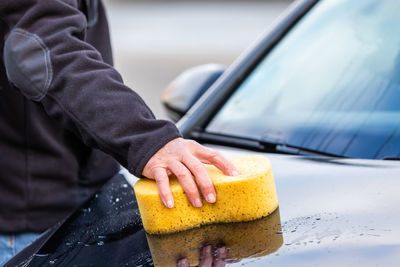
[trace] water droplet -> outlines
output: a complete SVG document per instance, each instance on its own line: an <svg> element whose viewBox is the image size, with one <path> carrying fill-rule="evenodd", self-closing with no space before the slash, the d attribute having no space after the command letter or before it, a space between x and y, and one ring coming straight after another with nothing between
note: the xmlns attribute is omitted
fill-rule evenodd
<svg viewBox="0 0 400 267"><path fill-rule="evenodd" d="M115 201L118 202L121 200L118 198L117 197Z"/></svg>
<svg viewBox="0 0 400 267"><path fill-rule="evenodd" d="M127 188L129 186L127 184L123 184L122 186L123 188Z"/></svg>
<svg viewBox="0 0 400 267"><path fill-rule="evenodd" d="M52 265L56 263L55 262L54 260L50 260L49 263L50 264Z"/></svg>
<svg viewBox="0 0 400 267"><path fill-rule="evenodd" d="M104 244L104 242L102 241L100 241L96 244L99 246L105 245Z"/></svg>

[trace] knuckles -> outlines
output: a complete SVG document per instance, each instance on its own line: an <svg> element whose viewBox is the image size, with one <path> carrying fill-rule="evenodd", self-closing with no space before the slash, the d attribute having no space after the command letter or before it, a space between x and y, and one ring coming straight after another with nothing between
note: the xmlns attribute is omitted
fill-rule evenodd
<svg viewBox="0 0 400 267"><path fill-rule="evenodd" d="M190 175L189 171L187 171L183 169L181 170L176 170L174 173L175 175L178 179L185 180L187 179L192 176Z"/></svg>
<svg viewBox="0 0 400 267"><path fill-rule="evenodd" d="M198 190L195 188L190 188L192 187L188 188L185 190L185 191L188 196L193 197L197 197L198 194Z"/></svg>
<svg viewBox="0 0 400 267"><path fill-rule="evenodd" d="M198 175L206 175L207 178L207 172L204 166L200 164L197 164L191 167L192 171L193 172ZM200 176L199 178L201 178Z"/></svg>
<svg viewBox="0 0 400 267"><path fill-rule="evenodd" d="M204 190L211 191L213 189L213 185L211 181L210 181L203 183L199 183L199 186Z"/></svg>

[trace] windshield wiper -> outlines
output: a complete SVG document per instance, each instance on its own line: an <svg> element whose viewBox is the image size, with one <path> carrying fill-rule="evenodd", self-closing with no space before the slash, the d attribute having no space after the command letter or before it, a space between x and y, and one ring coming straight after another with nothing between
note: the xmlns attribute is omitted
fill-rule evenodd
<svg viewBox="0 0 400 267"><path fill-rule="evenodd" d="M294 146L288 145L282 143L280 144L276 144L275 150L280 153L296 155L316 156L339 157L344 157L342 156L341 156L324 152L308 149Z"/></svg>
<svg viewBox="0 0 400 267"><path fill-rule="evenodd" d="M279 153L295 155L320 156L339 157L342 157L340 156L323 152L308 149L287 145L280 141L259 140L247 138L243 138L218 134L195 131L191 132L191 137L201 142L210 143L220 145L227 145L233 147L243 148L262 152Z"/></svg>
<svg viewBox="0 0 400 267"><path fill-rule="evenodd" d="M215 134L208 133L196 131L192 131L194 132L191 132L191 137L201 142L212 143L210 144L226 145L236 147L249 149L259 151L265 151L264 148L263 144L262 144L257 140L242 138L235 137L231 136Z"/></svg>
<svg viewBox="0 0 400 267"><path fill-rule="evenodd" d="M400 160L400 157L385 157L381 159L384 160L394 160L392 161Z"/></svg>

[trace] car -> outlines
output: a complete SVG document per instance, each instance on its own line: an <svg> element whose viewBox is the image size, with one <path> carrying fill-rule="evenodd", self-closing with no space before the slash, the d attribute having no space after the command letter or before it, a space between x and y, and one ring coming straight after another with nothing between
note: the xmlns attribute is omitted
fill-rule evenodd
<svg viewBox="0 0 400 267"><path fill-rule="evenodd" d="M400 35L398 30L400 2L395 0L368 0L362 1L340 0L301 0L293 3L275 25L227 69L219 65L207 65L190 69L174 80L163 94L162 100L171 117L175 119L184 137L193 139L230 157L251 154L265 155L271 160L279 201L279 209L261 220L231 224L211 225L175 234L163 236L148 235L144 232L133 191L121 173L115 176L81 208L64 221L49 230L36 241L8 262L5 266L173 266L179 258L186 257L192 265L196 265L203 246L209 244L214 247L225 246L228 250L224 264L235 266L396 266L400 260L400 195Z"/></svg>

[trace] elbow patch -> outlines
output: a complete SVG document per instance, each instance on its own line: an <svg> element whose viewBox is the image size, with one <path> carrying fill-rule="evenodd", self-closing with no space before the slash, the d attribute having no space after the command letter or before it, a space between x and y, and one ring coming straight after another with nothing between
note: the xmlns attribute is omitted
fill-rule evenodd
<svg viewBox="0 0 400 267"><path fill-rule="evenodd" d="M53 74L49 50L40 37L35 34L31 33L19 28L16 28L11 31L4 45L4 62L8 79L13 84L28 98L35 101L41 101L47 92L52 80Z"/></svg>

